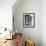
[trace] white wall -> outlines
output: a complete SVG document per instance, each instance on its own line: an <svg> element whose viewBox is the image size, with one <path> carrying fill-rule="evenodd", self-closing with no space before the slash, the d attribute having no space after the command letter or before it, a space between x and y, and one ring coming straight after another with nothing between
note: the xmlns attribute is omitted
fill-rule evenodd
<svg viewBox="0 0 46 46"><path fill-rule="evenodd" d="M0 0L0 27L6 27L10 29L12 28L12 7L16 1L17 0Z"/></svg>
<svg viewBox="0 0 46 46"><path fill-rule="evenodd" d="M42 0L41 3L41 34L42 42L42 46L46 46L46 0Z"/></svg>
<svg viewBox="0 0 46 46"><path fill-rule="evenodd" d="M22 32L23 33L23 37L29 39L31 39L35 41L36 46L41 46L41 1L39 0L22 0L24 1L19 4L21 5L17 5L19 6L13 8L14 15L15 23L15 29L19 31L17 32ZM23 13L35 13L35 28L24 28L23 25ZM14 6L16 6L15 4Z"/></svg>

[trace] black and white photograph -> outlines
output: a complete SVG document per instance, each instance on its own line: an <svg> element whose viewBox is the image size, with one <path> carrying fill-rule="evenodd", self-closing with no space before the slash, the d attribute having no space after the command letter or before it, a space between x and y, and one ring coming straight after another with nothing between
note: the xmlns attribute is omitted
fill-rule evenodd
<svg viewBox="0 0 46 46"><path fill-rule="evenodd" d="M28 27L32 28L35 27L35 13L24 13L23 16L23 25L24 27Z"/></svg>

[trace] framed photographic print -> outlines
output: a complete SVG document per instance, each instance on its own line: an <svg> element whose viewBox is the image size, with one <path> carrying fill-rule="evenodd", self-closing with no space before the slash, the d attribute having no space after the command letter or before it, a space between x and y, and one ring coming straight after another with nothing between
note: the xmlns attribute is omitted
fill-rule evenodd
<svg viewBox="0 0 46 46"><path fill-rule="evenodd" d="M35 13L23 13L23 26L26 28L34 28L35 26Z"/></svg>

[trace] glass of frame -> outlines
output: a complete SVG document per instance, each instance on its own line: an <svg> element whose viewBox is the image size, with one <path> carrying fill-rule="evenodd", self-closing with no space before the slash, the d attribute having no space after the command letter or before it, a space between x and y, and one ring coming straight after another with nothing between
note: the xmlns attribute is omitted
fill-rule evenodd
<svg viewBox="0 0 46 46"><path fill-rule="evenodd" d="M35 26L35 13L23 13L23 27L28 28L34 28Z"/></svg>

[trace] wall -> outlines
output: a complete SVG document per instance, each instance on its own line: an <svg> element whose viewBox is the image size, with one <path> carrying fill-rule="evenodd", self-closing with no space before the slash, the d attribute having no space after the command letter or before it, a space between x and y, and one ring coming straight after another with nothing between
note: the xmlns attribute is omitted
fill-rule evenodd
<svg viewBox="0 0 46 46"><path fill-rule="evenodd" d="M46 0L42 0L41 3L41 37L42 39L41 38L42 42L42 46L46 46Z"/></svg>
<svg viewBox="0 0 46 46"><path fill-rule="evenodd" d="M16 7L16 5L14 5L15 7L13 7L14 18L15 22L14 21L15 26L15 30L18 30L18 32L22 32L23 34L24 39L27 39L25 38L29 39L34 40L36 45L37 46L41 46L41 1L39 0L24 0ZM23 13L35 13L35 28L24 28L23 25Z"/></svg>
<svg viewBox="0 0 46 46"><path fill-rule="evenodd" d="M0 27L6 27L10 29L12 29L12 8L13 4L17 1L15 0L0 0Z"/></svg>

